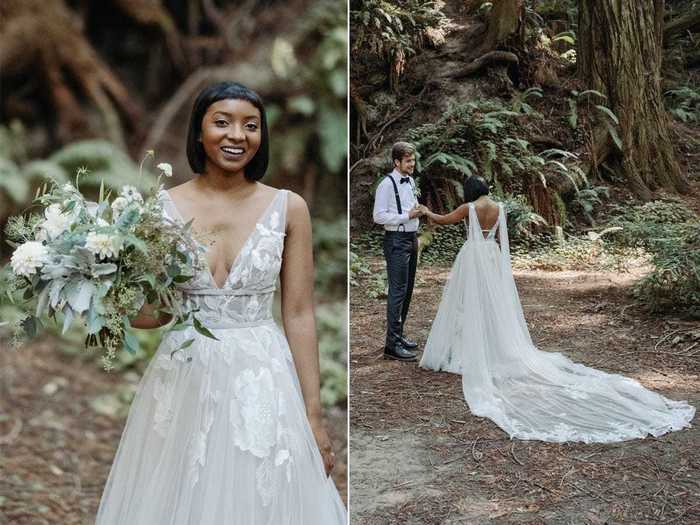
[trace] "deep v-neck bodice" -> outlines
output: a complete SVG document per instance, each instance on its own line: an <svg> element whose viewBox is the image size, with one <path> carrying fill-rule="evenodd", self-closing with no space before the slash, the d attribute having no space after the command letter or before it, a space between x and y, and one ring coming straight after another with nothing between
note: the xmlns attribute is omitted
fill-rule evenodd
<svg viewBox="0 0 700 525"><path fill-rule="evenodd" d="M217 286L205 255L201 254L202 259L199 269L191 280L177 286L182 290L184 297L200 310L198 317L203 321L207 321L208 326L237 325L271 319L272 300L281 266L286 226L287 190L279 190L275 196L259 218L234 259L226 278L221 287ZM171 196L164 189L161 194L164 214L172 220L184 223L184 218L179 212Z"/></svg>
<svg viewBox="0 0 700 525"><path fill-rule="evenodd" d="M212 271L208 260L205 257L204 266L213 287L220 290L226 288L233 272L240 260L243 253L250 251L248 245L253 242L256 235L260 230L259 226L264 224L269 215L274 212L278 206L278 202L282 196L286 194L286 190L277 190L275 195L267 206L263 211L251 230L245 238L238 253L233 260L222 285L217 284ZM184 223L185 221L184 217L180 212L171 195L166 190L162 190L162 194L166 199L173 216L172 218ZM198 243L202 246L206 248L202 243Z"/></svg>

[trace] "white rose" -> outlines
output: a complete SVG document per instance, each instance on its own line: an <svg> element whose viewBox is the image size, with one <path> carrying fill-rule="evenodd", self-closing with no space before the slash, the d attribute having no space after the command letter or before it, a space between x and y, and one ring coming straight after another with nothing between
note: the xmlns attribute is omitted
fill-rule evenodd
<svg viewBox="0 0 700 525"><path fill-rule="evenodd" d="M99 234L94 232L90 232L87 237L85 247L98 257L100 259L109 258L117 256L122 248L122 240L118 237L107 234Z"/></svg>
<svg viewBox="0 0 700 525"><path fill-rule="evenodd" d="M48 250L41 242L29 241L17 247L11 258L11 267L15 274L27 277L34 274L37 270L47 262L49 254Z"/></svg>
<svg viewBox="0 0 700 525"><path fill-rule="evenodd" d="M49 206L45 211L45 219L39 226L40 234L36 237L42 240L54 239L69 229L73 219L71 215L62 212L60 204L54 203Z"/></svg>
<svg viewBox="0 0 700 525"><path fill-rule="evenodd" d="M129 202L125 197L120 196L115 199L111 204L112 212L113 219L116 220L120 214L124 211L124 209L128 206Z"/></svg>
<svg viewBox="0 0 700 525"><path fill-rule="evenodd" d="M171 177L172 175L172 166L168 163L161 163L157 165L157 169L161 170L162 174L166 176L167 177Z"/></svg>

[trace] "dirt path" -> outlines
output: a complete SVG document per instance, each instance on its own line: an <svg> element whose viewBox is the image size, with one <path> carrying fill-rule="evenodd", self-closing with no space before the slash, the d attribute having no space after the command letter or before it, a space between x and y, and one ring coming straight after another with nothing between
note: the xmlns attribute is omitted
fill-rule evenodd
<svg viewBox="0 0 700 525"><path fill-rule="evenodd" d="M130 391L134 391L140 376L134 372L106 374L95 363L57 352L50 340L16 351L0 346L0 525L93 525L102 491L124 426ZM345 409L327 411L329 428L338 459L334 478L345 501L346 497L347 418ZM115 392L122 396L124 402L115 404Z"/></svg>
<svg viewBox="0 0 700 525"><path fill-rule="evenodd" d="M700 523L700 460L696 452L700 437L698 426L655 439L638 440L611 445L551 444L510 440L492 421L471 416L464 401L459 376L418 369L416 364L382 360L385 301L369 299L363 281L351 293L351 523L359 525L518 523L544 524L661 523ZM687 350L689 338L676 341L675 336L698 332L700 324L650 318L630 304L629 291L633 276L608 273L557 272L516 272L516 279L532 337L542 350L561 350L575 360L591 366L633 377L644 385L672 398L688 399L697 406L700 401L698 353ZM406 329L423 346L450 268L444 267L421 267ZM370 258L371 270L382 271L383 260Z"/></svg>

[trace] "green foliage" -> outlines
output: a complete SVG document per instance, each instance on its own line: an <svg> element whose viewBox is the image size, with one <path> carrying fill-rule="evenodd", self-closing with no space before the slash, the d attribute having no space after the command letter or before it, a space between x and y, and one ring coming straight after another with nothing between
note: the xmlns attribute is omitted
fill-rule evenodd
<svg viewBox="0 0 700 525"><path fill-rule="evenodd" d="M539 0L536 4L536 12L545 19L550 18L560 20L562 14L566 15L567 22L566 26L571 30L563 34L571 33L575 40L575 32L578 26L578 2L575 0Z"/></svg>
<svg viewBox="0 0 700 525"><path fill-rule="evenodd" d="M432 232L432 237L430 242L422 252L420 258L420 264L436 264L451 265L462 247L466 239L466 232L464 223L459 223L455 224L435 227Z"/></svg>
<svg viewBox="0 0 700 525"><path fill-rule="evenodd" d="M325 407L346 403L347 398L347 304L344 300L338 302L321 305L316 308L317 326L319 341L321 388L321 401Z"/></svg>
<svg viewBox="0 0 700 525"><path fill-rule="evenodd" d="M380 271L373 271L364 257L359 255L358 251L362 250L369 255L379 256L381 249L377 249L376 245L377 241L381 244L381 237L372 234L368 235L366 233L358 243L351 243L350 262L351 271L350 284L354 287L364 284L364 291L369 298L376 299L386 297L388 285L385 267ZM360 248L361 243L364 247Z"/></svg>
<svg viewBox="0 0 700 525"><path fill-rule="evenodd" d="M371 270L365 259L356 252L356 247L351 244L350 259L350 286L358 286L360 277L362 276L371 275Z"/></svg>
<svg viewBox="0 0 700 525"><path fill-rule="evenodd" d="M364 54L372 54L383 58L391 64L397 56L407 57L415 54L423 48L426 39L437 46L444 38L443 30L448 20L434 1L411 0L387 1L383 0L363 0L358 3L358 9L350 11L352 31L354 40L352 49L353 53Z"/></svg>
<svg viewBox="0 0 700 525"><path fill-rule="evenodd" d="M555 171L571 179L576 187L586 184L585 174L575 166L567 166L562 160L575 159L576 155L565 150L551 149L538 154L534 152L529 142L519 136L523 126L531 119L542 117L524 102L530 96L539 96L540 90L530 89L514 98L511 105L507 107L499 100L485 99L473 102L454 104L437 120L409 130L407 137L415 143L418 151L417 168L421 175L419 182L428 203L433 209L445 211L461 203L461 186L464 175L479 174L493 185L496 195L524 193L531 183L532 177L538 177L545 186L547 172Z"/></svg>
<svg viewBox="0 0 700 525"><path fill-rule="evenodd" d="M595 226L595 221L593 215L597 205L602 205L602 198L609 198L609 188L602 186L587 186L576 193L570 204L573 212L581 213L590 225Z"/></svg>
<svg viewBox="0 0 700 525"><path fill-rule="evenodd" d="M646 275L635 287L635 294L653 311L675 310L684 311L700 319L700 222L676 224L657 229L652 228L644 233L652 236L647 242L652 255L653 271Z"/></svg>
<svg viewBox="0 0 700 525"><path fill-rule="evenodd" d="M519 113L521 112L527 115L531 115L541 119L543 115L535 110L527 103L527 99L532 96L540 98L543 98L543 93L541 88L537 87L531 87L523 92L514 94L512 102L512 112Z"/></svg>
<svg viewBox="0 0 700 525"><path fill-rule="evenodd" d="M695 88L688 85L672 90L665 92L665 101L668 111L677 119L686 123L700 123L700 88Z"/></svg>
<svg viewBox="0 0 700 525"><path fill-rule="evenodd" d="M512 259L513 267L519 269L550 271L615 271L619 272L628 271L631 265L644 262L646 258L645 253L641 250L629 247L623 247L606 241L607 233L603 235L595 234L584 236L566 236L558 240L548 235L541 235L532 238L530 242L515 247L512 251Z"/></svg>
<svg viewBox="0 0 700 525"><path fill-rule="evenodd" d="M509 233L509 242L515 246L533 239L533 229L539 226L545 226L547 223L544 218L534 212L532 207L523 195L509 195L502 199L507 216L507 221Z"/></svg>
<svg viewBox="0 0 700 525"><path fill-rule="evenodd" d="M387 298L388 288L388 280L386 272L384 268L383 270L374 274L369 280L365 291L368 296L373 299Z"/></svg>
<svg viewBox="0 0 700 525"><path fill-rule="evenodd" d="M700 318L700 218L691 210L679 203L659 201L653 201L638 206L617 208L618 214L610 223L621 228L615 235L614 240L624 246L641 247L650 254L653 269L635 285L635 294L653 311L679 310Z"/></svg>
<svg viewBox="0 0 700 525"><path fill-rule="evenodd" d="M342 4L331 0L319 0L305 13L297 33L296 45L278 36L270 58L274 71L286 85L286 91L290 94L287 98L267 101L271 133L275 136L275 147L271 149L271 164L289 173L303 173L312 170L337 180L345 180L347 129L346 107L347 93L347 11ZM308 158L315 159L314 166L303 166Z"/></svg>
<svg viewBox="0 0 700 525"><path fill-rule="evenodd" d="M46 159L28 161L24 150L16 144L23 139L24 133L21 124L13 123L8 127L0 126L0 192L12 203L20 208L26 207L30 204L36 189L45 182L52 180L61 183L71 181L78 170L86 170L87 174L80 179L81 190L90 196L94 194L103 180L106 188L116 190L125 185L131 185L141 190L145 190L155 181L155 177L147 173L140 175L138 167L125 153L111 143L100 140L87 140L69 144L54 153Z"/></svg>
<svg viewBox="0 0 700 525"><path fill-rule="evenodd" d="M684 205L677 202L661 201L653 201L635 206L618 206L614 209L616 218L612 220L612 224L619 225L627 224L630 228L634 225L641 225L643 228L646 223L662 225L687 222L697 218L696 214ZM643 237L636 234L635 235L641 239Z"/></svg>
<svg viewBox="0 0 700 525"><path fill-rule="evenodd" d="M316 281L316 290L325 295L330 295L334 297L345 297L346 293L347 269L347 246L346 242L347 232L347 220L344 214L331 221L326 221L319 219L314 220L313 242L315 255Z"/></svg>
<svg viewBox="0 0 700 525"><path fill-rule="evenodd" d="M598 91L590 89L581 92L574 90L570 91L572 96L568 99L570 110L568 121L571 128L576 129L579 124L579 115L578 108L580 104L585 102L590 114L594 114L603 119L604 123L608 130L608 134L620 151L624 148L618 132L619 124L619 118L605 105L592 103L593 97L597 97L603 100L607 100L606 96ZM593 108L597 112L592 112Z"/></svg>

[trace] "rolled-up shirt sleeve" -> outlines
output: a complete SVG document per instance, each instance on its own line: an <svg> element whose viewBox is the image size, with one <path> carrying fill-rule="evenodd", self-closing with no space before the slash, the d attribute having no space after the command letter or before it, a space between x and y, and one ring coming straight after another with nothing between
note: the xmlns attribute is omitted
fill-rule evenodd
<svg viewBox="0 0 700 525"><path fill-rule="evenodd" d="M382 225L397 225L406 223L410 220L408 211L400 214L395 211L395 196L391 186L391 182L385 179L378 185L375 195L373 214L373 219L375 223Z"/></svg>

